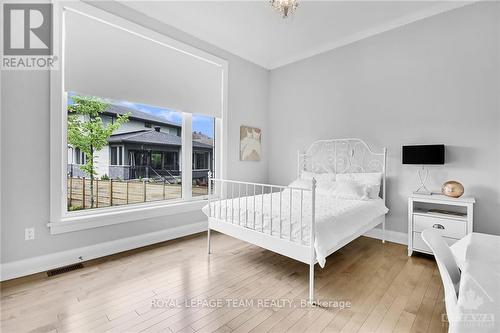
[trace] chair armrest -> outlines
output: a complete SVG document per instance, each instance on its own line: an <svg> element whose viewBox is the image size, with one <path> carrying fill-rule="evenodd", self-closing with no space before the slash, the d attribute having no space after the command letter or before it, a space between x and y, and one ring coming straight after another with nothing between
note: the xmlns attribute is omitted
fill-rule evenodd
<svg viewBox="0 0 500 333"><path fill-rule="evenodd" d="M452 252L457 264L461 271L463 271L465 263L467 247L470 242L470 238L471 238L470 234L469 234L452 245L450 246L451 252Z"/></svg>

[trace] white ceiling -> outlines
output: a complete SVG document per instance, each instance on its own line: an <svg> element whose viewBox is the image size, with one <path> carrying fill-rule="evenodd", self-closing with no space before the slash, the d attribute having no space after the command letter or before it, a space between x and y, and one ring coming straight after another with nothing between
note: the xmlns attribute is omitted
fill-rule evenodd
<svg viewBox="0 0 500 333"><path fill-rule="evenodd" d="M124 4L147 15L268 69L272 69L397 27L468 3L463 1L454 2L446 1L312 1L302 0L292 20L283 20L278 13L271 8L267 0L258 1L124 1Z"/></svg>

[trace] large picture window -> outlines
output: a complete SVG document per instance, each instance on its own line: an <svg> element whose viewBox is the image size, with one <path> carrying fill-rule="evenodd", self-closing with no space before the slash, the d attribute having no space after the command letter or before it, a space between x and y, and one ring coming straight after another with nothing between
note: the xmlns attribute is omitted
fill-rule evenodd
<svg viewBox="0 0 500 333"><path fill-rule="evenodd" d="M50 223L51 233L60 233L199 210L204 206L203 198L207 195L209 171L223 178L225 170L225 141L228 137L226 124L228 65L225 60L82 2L56 2L54 6L54 51L58 56L59 70L51 71L51 140Z"/></svg>

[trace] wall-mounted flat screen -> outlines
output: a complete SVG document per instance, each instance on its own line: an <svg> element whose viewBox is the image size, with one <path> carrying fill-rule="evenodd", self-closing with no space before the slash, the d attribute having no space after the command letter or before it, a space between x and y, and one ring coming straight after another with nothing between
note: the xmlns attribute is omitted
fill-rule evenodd
<svg viewBox="0 0 500 333"><path fill-rule="evenodd" d="M405 164L432 165L436 165L445 164L445 145L441 144L434 145L410 145L402 147L402 163Z"/></svg>

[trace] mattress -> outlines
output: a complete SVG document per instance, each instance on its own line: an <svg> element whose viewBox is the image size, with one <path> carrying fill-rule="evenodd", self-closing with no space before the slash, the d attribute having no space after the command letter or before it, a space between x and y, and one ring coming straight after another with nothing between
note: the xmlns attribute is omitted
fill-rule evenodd
<svg viewBox="0 0 500 333"><path fill-rule="evenodd" d="M259 231L306 245L309 245L310 236L309 227L311 220L311 201L312 192L286 189L281 192L248 196L233 199L215 200L210 203L210 217L228 221L243 227ZM316 218L315 241L314 245L319 266L324 267L329 250L334 248L346 238L357 233L374 220L386 214L388 210L382 199L356 200L337 199L326 193L316 192ZM202 210L209 217L209 209L208 204Z"/></svg>

